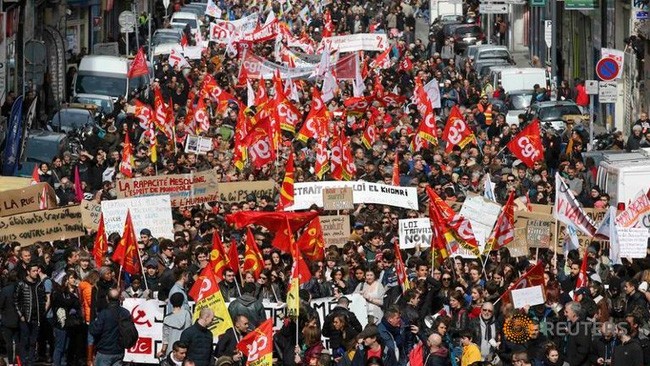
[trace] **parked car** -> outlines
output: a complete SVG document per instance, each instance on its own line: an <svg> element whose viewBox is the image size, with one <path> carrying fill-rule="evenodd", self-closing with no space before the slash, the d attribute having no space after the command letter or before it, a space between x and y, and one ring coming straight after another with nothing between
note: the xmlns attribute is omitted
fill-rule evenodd
<svg viewBox="0 0 650 366"><path fill-rule="evenodd" d="M154 47L161 44L170 43L175 43L180 45L182 37L182 31L177 29L171 28L166 28L164 29L159 29L154 32L150 45Z"/></svg>
<svg viewBox="0 0 650 366"><path fill-rule="evenodd" d="M503 59L508 61L512 61L512 57L506 46L492 45L481 45L477 47L474 56L474 61L479 61L489 59Z"/></svg>
<svg viewBox="0 0 650 366"><path fill-rule="evenodd" d="M183 24L183 28L186 24L190 27L192 34L196 34L203 25L201 21L197 15L193 13L187 12L175 12L171 18L170 23L175 24Z"/></svg>
<svg viewBox="0 0 650 366"><path fill-rule="evenodd" d="M565 120L567 116L578 116L581 118L585 118L577 104L571 101L549 101L545 102L538 102L531 104L526 113L526 121L531 121L536 118L538 119L543 127L550 127L561 133L566 129L566 124Z"/></svg>
<svg viewBox="0 0 650 366"><path fill-rule="evenodd" d="M44 130L30 130L27 139L25 147L25 161L20 167L16 175L21 176L31 176L34 166L39 165L44 162L48 163L52 162L53 157L61 155L68 148L68 138L66 133L56 132Z"/></svg>
<svg viewBox="0 0 650 366"><path fill-rule="evenodd" d="M94 107L88 106L81 107L78 105L68 105L63 107L54 114L48 125L52 131L65 133L72 132L87 126L96 126L95 120Z"/></svg>
<svg viewBox="0 0 650 366"><path fill-rule="evenodd" d="M471 45L482 44L486 38L481 27L477 25L469 24L459 24L455 25L450 25L445 27L445 37L454 37L455 45L455 53L462 54L467 47Z"/></svg>
<svg viewBox="0 0 650 366"><path fill-rule="evenodd" d="M85 94L81 93L72 98L72 102L76 104L91 105L96 106L98 113L103 114L110 114L114 111L114 106L113 99L108 96L96 94Z"/></svg>
<svg viewBox="0 0 650 366"><path fill-rule="evenodd" d="M513 63L514 62L498 58L493 59L485 59L474 63L474 67L476 71L480 78L482 78L488 75L493 67L504 67L513 66Z"/></svg>

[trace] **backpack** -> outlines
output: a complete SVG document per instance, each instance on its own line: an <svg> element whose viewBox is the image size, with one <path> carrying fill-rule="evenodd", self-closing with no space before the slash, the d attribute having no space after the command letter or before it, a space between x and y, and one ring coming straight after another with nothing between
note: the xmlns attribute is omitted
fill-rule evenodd
<svg viewBox="0 0 650 366"><path fill-rule="evenodd" d="M119 311L120 308L117 307L116 314L118 321L118 328L119 334L118 345L122 348L129 349L136 345L139 335L134 323L130 315L126 316L120 314Z"/></svg>

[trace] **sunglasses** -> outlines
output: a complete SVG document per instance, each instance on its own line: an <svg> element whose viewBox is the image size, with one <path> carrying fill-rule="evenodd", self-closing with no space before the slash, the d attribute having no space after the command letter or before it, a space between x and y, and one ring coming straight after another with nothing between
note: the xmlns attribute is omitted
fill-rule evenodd
<svg viewBox="0 0 650 366"><path fill-rule="evenodd" d="M482 309L483 312L492 313L493 313L493 310L489 309Z"/></svg>

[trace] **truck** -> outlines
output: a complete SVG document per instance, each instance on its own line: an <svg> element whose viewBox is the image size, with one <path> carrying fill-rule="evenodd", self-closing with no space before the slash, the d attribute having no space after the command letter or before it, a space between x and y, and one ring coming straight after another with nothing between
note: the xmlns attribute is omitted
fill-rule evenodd
<svg viewBox="0 0 650 366"><path fill-rule="evenodd" d="M596 183L601 189L610 196L610 203L617 206L618 210L624 210L626 206L642 192L647 193L650 186L650 182L648 178L650 175L650 148L646 148L628 153L604 154L602 160L599 164L597 174Z"/></svg>
<svg viewBox="0 0 650 366"><path fill-rule="evenodd" d="M78 71L73 80L73 95L82 94L93 94L109 96L116 100L120 97L127 97L135 91L141 91L145 90L149 84L149 74L133 78L127 78L128 70L132 61L126 58L113 56L101 55L89 55L82 58Z"/></svg>

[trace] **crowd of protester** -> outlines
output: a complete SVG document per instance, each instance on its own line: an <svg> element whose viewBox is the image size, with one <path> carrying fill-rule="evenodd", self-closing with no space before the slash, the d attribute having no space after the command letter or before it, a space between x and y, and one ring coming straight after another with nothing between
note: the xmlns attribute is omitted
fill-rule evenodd
<svg viewBox="0 0 650 366"><path fill-rule="evenodd" d="M563 135L550 128L543 131L544 158L529 169L503 148L526 123L508 125L492 99L505 97L501 88L479 78L470 60L461 60L453 51L453 39L427 43L415 37L415 17L428 12L423 1L335 2L327 6L337 34L389 31L393 66L383 70L372 70L365 80L367 96L382 88L411 99L416 76L425 83L434 78L440 82L441 108L436 110L438 144L414 152L409 145L423 117L409 100L400 106L374 103L367 114L356 116L334 113L329 128L341 128L349 138L357 174L351 179L390 184L397 154L400 185L418 187L418 211L363 203L341 214L350 216L352 231L344 247L327 246L323 260L309 262L312 279L300 288L300 319L287 321L274 336L274 361L286 365L407 365L410 352L422 342L421 365L621 365L650 365L649 283L650 271L647 260L623 261L624 265L610 265L607 242L593 241L580 251L561 252L546 247L525 257L512 258L507 247L486 254L488 260L451 257L433 266L431 249L419 247L402 251L411 287L404 293L398 281L394 248L400 219L428 216L427 186L446 201L462 203L470 194L483 194L484 180L492 177L497 202L504 203L511 191L528 203L548 204L554 202L554 173L558 171L583 207L607 208L610 197L595 184L596 168L593 159L584 158L585 136L569 125ZM162 345L157 355L163 365L245 365L246 356L235 348L236 342L266 319L264 303L286 301L292 256L270 245L275 233L253 226L254 237L264 256L264 269L257 279L251 272L238 275L228 268L219 285L234 325L215 345L208 327L215 314L206 309L192 322L188 292L201 270L209 264L213 235L223 236L227 251L233 238L242 259L245 233L226 224L225 215L242 211L275 211L278 196L249 196L241 202L226 204L216 202L173 210L174 239L155 238L147 228L139 233L139 249L144 267L142 275L127 276L110 260L120 233L108 233L109 248L100 267L91 256L94 236L22 247L17 243L6 243L2 258L3 273L0 306L5 354L9 364L47 362L59 365L118 365L124 357L118 327L121 298L156 298L166 303ZM211 128L202 136L213 138L214 148L206 154L184 153L186 113L196 104L202 82L209 73L223 89L245 102L247 90L238 86L239 59L225 51L224 46L211 43L201 60L190 60L191 69L172 69L163 57L155 62L152 86L174 105L177 139L170 142L158 132L158 159L154 163L137 116L127 112L135 100L120 100L101 123L106 134L91 136L78 158L67 152L40 166L39 180L53 185L60 205L76 204L73 172L77 166L86 198L97 202L114 199L125 135L134 143L135 177L214 170L221 182L273 179L280 188L289 154L295 154L295 182L315 181L316 143L303 143L284 132L277 161L260 169L235 167L233 149L240 104L232 102L223 108L206 98ZM499 299L518 278L540 260L544 266L545 304L515 309L507 299ZM446 152L442 134L450 108L458 105L477 139L465 147ZM295 1L293 10L281 12L279 3L272 3L279 20L286 21L296 36L320 34L325 26L322 15L311 5L312 19L307 23L298 14L302 6ZM613 148L632 149L649 144L650 122L643 112L627 142L617 135ZM292 101L306 117L311 108L312 88L321 86L319 81L297 81L299 99ZM217 2L227 16L238 18L258 10L244 1ZM344 112L343 101L353 95L351 82L339 82L340 91L327 105L332 112ZM503 324L522 315L529 320L521 338L512 339ZM310 301L330 296L337 305L322 322ZM359 319L349 308L350 294L360 294L366 301L368 319ZM577 99L585 90L580 82L575 89L564 82L557 92L557 99ZM368 123L376 123L379 140L368 149L360 140ZM588 256L588 288L575 289L583 256ZM273 42L253 45L254 52L274 62ZM551 92L538 85L537 100L550 99ZM255 91L262 82L273 93L272 81L250 80ZM412 71L397 68L404 57L412 60ZM476 12L476 4L465 5L465 14ZM363 57L370 62L376 53L366 52ZM104 173L113 167L115 173L107 180ZM330 339L326 349L321 336ZM171 7L181 8L178 0Z"/></svg>

